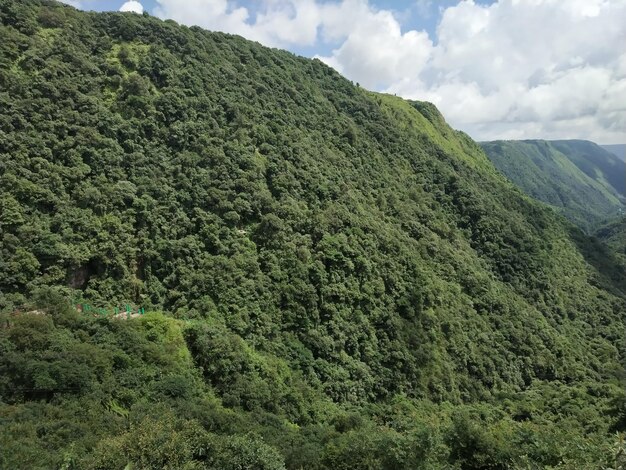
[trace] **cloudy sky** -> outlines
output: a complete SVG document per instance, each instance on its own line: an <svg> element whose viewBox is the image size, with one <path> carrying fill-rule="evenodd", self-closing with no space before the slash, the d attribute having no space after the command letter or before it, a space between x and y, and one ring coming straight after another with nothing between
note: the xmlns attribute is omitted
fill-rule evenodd
<svg viewBox="0 0 626 470"><path fill-rule="evenodd" d="M535 138L582 138L605 144L626 142L626 0L399 0L393 1L353 0L68 0L66 2L83 9L145 12L182 23L238 34L266 45L283 48L308 57L318 57L352 80L370 89L435 103L452 126L464 130L477 140Z"/></svg>

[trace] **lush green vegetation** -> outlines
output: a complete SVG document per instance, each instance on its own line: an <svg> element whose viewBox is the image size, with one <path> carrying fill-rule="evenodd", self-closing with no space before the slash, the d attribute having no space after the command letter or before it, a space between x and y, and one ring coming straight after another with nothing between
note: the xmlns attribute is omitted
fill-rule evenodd
<svg viewBox="0 0 626 470"><path fill-rule="evenodd" d="M626 164L607 151L591 142L578 140L562 141L551 141L530 140L526 141L497 141L480 143L487 155L497 168L529 195L552 206L585 231L591 233L606 221L624 213L626 194Z"/></svg>
<svg viewBox="0 0 626 470"><path fill-rule="evenodd" d="M557 140L550 143L566 156L582 171L591 178L603 184L608 187L612 187L623 199L626 195L626 165L612 153L592 142L581 140Z"/></svg>
<svg viewBox="0 0 626 470"><path fill-rule="evenodd" d="M605 243L626 263L626 217L621 218L613 221L603 226L595 232L595 236Z"/></svg>
<svg viewBox="0 0 626 470"><path fill-rule="evenodd" d="M505 180L470 138L449 128L433 105L368 92L350 83L327 66L234 37L136 15L81 13L51 1L0 1L0 468L447 469L617 468L624 463L623 433L626 429L625 358L626 295L613 259L599 257L594 241ZM101 308L129 304L153 311L134 319L101 318L79 313L70 302L75 299Z"/></svg>

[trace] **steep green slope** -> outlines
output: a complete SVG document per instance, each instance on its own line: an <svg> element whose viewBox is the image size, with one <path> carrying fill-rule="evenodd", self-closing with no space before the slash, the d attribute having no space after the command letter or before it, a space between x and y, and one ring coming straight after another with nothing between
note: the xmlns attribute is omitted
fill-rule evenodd
<svg viewBox="0 0 626 470"><path fill-rule="evenodd" d="M626 180L626 165L610 154L591 142L581 141L497 141L480 143L484 150L496 167L529 195L552 206L573 222L588 232L592 231L605 221L623 212Z"/></svg>
<svg viewBox="0 0 626 470"><path fill-rule="evenodd" d="M433 105L368 92L352 85L327 66L234 37L136 15L81 13L53 2L0 0L0 311L0 468L168 468L524 468L528 467L591 468L614 464L616 431L625 430L624 367L624 278L608 259L599 271L593 241L523 194L501 176L470 137L450 129ZM103 310L126 306L161 312L124 320L77 310L69 301Z"/></svg>
<svg viewBox="0 0 626 470"><path fill-rule="evenodd" d="M591 178L608 187L612 187L621 197L626 197L626 164L612 153L592 142L581 140L557 140L550 143L565 155L582 171Z"/></svg>
<svg viewBox="0 0 626 470"><path fill-rule="evenodd" d="M607 224L596 231L595 236L604 242L623 258L626 262L626 217L615 220Z"/></svg>

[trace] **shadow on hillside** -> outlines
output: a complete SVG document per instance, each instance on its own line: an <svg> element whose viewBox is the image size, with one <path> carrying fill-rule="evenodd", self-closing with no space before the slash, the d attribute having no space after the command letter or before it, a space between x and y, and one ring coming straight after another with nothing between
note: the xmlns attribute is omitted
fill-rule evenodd
<svg viewBox="0 0 626 470"><path fill-rule="evenodd" d="M598 276L599 287L603 287L612 292L622 297L626 296L626 266L615 255L610 248L595 237L587 235L577 227L571 226L569 230L570 239L574 242L587 262L595 268Z"/></svg>

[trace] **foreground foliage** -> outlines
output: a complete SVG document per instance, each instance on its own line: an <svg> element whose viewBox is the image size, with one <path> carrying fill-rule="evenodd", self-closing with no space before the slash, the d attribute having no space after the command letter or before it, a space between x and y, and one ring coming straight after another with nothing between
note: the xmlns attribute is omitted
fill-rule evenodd
<svg viewBox="0 0 626 470"><path fill-rule="evenodd" d="M595 236L609 246L612 250L621 260L623 264L626 264L626 217L620 218L610 222L601 227L596 231Z"/></svg>
<svg viewBox="0 0 626 470"><path fill-rule="evenodd" d="M615 427L619 412L614 398L624 396L617 387L588 381L568 385L557 382L537 383L521 392L499 393L481 403L466 404L436 403L400 395L386 402L358 407L338 406L299 376L260 352L249 350L240 338L204 321L182 322L154 312L131 320L88 317L77 313L70 307L57 304L48 314L25 313L2 318L0 368L0 393L6 403L0 408L2 449L1 468L61 468L122 469L130 462L134 468L279 469L286 468L380 469L471 468L598 468L621 462L619 436L610 437L607 416ZM234 393L246 402L244 407L226 408L229 398L217 398L214 372L205 368L213 361L232 398ZM54 305L58 300L46 298L46 306ZM308 418L295 418L304 411ZM217 330L221 336L210 339Z"/></svg>
<svg viewBox="0 0 626 470"><path fill-rule="evenodd" d="M626 309L618 262L599 256L593 241L548 209L530 200L499 174L471 138L449 128L433 105L371 93L352 85L327 66L234 37L136 15L81 13L53 2L0 0L0 308L3 313L0 337L0 468L256 468L598 468L619 465L626 411L623 389ZM103 308L130 304L154 311L135 319L97 318L77 312L70 299Z"/></svg>

